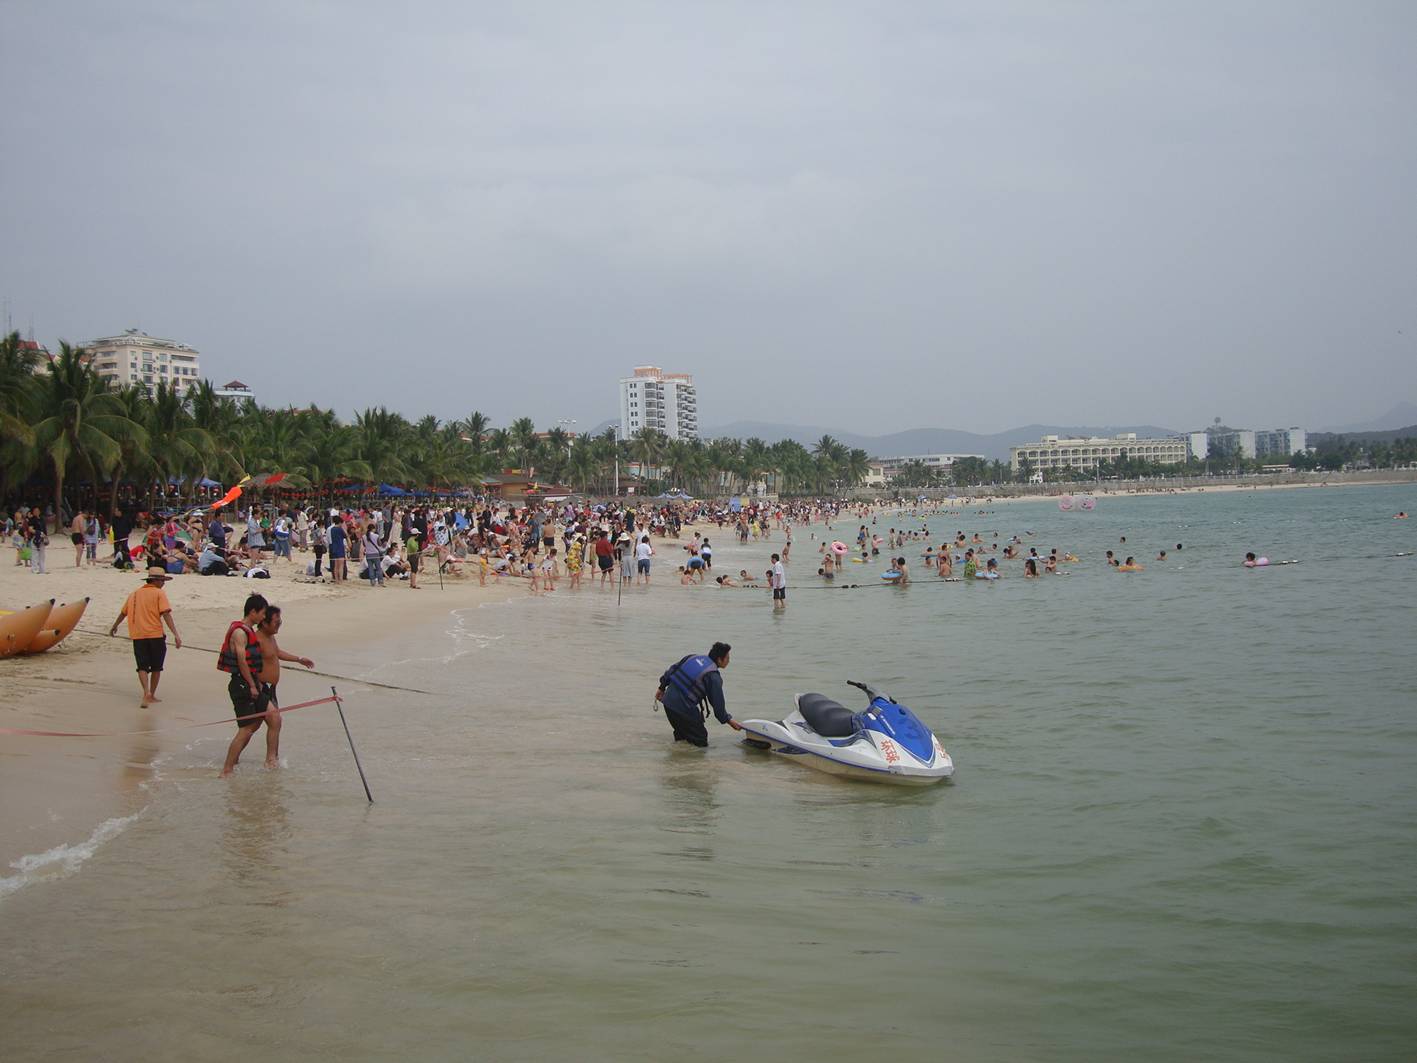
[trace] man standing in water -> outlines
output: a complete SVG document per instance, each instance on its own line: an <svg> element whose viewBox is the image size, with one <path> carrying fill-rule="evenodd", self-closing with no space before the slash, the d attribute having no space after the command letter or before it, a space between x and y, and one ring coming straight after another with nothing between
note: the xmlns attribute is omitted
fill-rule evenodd
<svg viewBox="0 0 1417 1063"><path fill-rule="evenodd" d="M228 693L233 703L238 732L230 744L220 777L224 778L230 775L247 743L267 718L269 698L259 684L263 667L263 656L256 628L264 618L268 605L264 597L254 593L246 599L243 609L243 619L230 624L219 653L217 669L230 674Z"/></svg>
<svg viewBox="0 0 1417 1063"><path fill-rule="evenodd" d="M276 638L283 622L279 606L268 606L262 619L256 628L256 640L261 650L261 663L257 680L266 705L267 751L265 766L272 769L278 766L279 743L282 720L278 705L277 688L280 678L280 662L287 661L300 664L308 669L313 668L313 660L280 649ZM236 753L235 759L228 753L229 768L233 768L240 754L261 724L261 719L246 722L251 726L242 728L232 743Z"/></svg>
<svg viewBox="0 0 1417 1063"><path fill-rule="evenodd" d="M663 705L676 742L683 740L700 747L708 746L708 736L704 724L710 707L719 722L740 731L742 727L727 713L720 670L728 666L731 647L724 642L715 642L706 656L690 655L679 660L661 676L655 699Z"/></svg>

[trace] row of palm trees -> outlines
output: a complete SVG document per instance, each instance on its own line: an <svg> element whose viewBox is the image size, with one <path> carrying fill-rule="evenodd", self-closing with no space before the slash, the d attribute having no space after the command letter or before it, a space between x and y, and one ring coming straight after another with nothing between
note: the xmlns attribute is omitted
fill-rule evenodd
<svg viewBox="0 0 1417 1063"><path fill-rule="evenodd" d="M201 381L183 395L161 382L150 395L144 387L113 387L92 369L86 351L65 343L48 365L14 333L0 339L0 498L10 499L42 487L52 492L56 512L62 511L66 484L80 483L92 496L87 503L115 508L123 484L139 485L150 496L171 483L190 494L204 478L228 485L251 473L284 471L288 487L319 493L346 483L389 484L416 491L461 489L508 469L603 496L634 474L642 485L657 491L668 486L698 495L734 494L760 482L780 493L827 494L851 489L868 474L868 455L825 435L810 449L790 440L771 444L759 439L671 440L652 428L618 441L612 429L598 436L574 436L558 426L542 434L526 416L497 428L479 411L449 422L428 415L414 422L382 407L365 409L348 422L320 407L275 410L218 396L209 381Z"/></svg>

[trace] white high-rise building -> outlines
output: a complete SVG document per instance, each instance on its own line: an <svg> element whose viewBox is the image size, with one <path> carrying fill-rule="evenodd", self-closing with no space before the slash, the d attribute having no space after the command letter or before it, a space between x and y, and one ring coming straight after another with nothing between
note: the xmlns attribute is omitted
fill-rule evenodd
<svg viewBox="0 0 1417 1063"><path fill-rule="evenodd" d="M200 378L199 352L188 345L153 337L136 329L128 329L121 335L96 339L85 345L89 353L90 363L98 375L120 387L130 385L141 385L151 394L158 383L165 382L180 395L186 393Z"/></svg>
<svg viewBox="0 0 1417 1063"><path fill-rule="evenodd" d="M620 379L619 439L631 438L644 428L656 429L671 439L698 439L697 398L691 375L686 373L667 373L655 366L640 366L634 368L632 377Z"/></svg>

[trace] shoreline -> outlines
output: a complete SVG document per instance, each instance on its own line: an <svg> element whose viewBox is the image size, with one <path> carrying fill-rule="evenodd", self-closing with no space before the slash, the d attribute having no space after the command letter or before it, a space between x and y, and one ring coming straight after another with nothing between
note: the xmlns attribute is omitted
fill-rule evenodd
<svg viewBox="0 0 1417 1063"><path fill-rule="evenodd" d="M281 646L314 659L317 670L349 678L329 678L288 663L282 670L282 689L289 704L326 696L334 683L348 703L378 689L360 685L358 677L371 671L368 659L352 649L371 626L410 626L453 611L518 598L521 582L479 587L475 579L448 580L444 591L424 580L415 594L401 581L380 592L352 579L347 587L295 581L305 562L298 554L295 566L277 568L270 580L253 581L232 577L180 576L165 585L185 648L169 645L157 705L141 709L130 643L121 624L117 638L105 634L127 595L141 583L139 575L110 568L55 568L41 576L8 564L0 574L0 607L19 608L54 596L56 603L90 596L90 603L78 627L64 642L42 654L0 661L9 695L0 709L0 727L104 733L102 737L75 738L0 734L0 805L7 813L0 825L0 899L50 869L71 870L93 850L101 833L117 831L141 811L161 759L199 739L221 736L223 746L235 729L224 676L216 670L215 650L248 593L259 593L283 607L287 618ZM261 771L264 737L258 734L242 758L241 771ZM284 732L298 742L302 712Z"/></svg>

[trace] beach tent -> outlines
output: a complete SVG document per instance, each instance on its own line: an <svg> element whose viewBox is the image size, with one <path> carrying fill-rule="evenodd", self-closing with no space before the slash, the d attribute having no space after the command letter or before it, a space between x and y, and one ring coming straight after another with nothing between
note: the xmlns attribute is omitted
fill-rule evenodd
<svg viewBox="0 0 1417 1063"><path fill-rule="evenodd" d="M408 495L409 492L397 486L386 484L380 484L377 494L395 497L402 497Z"/></svg>

